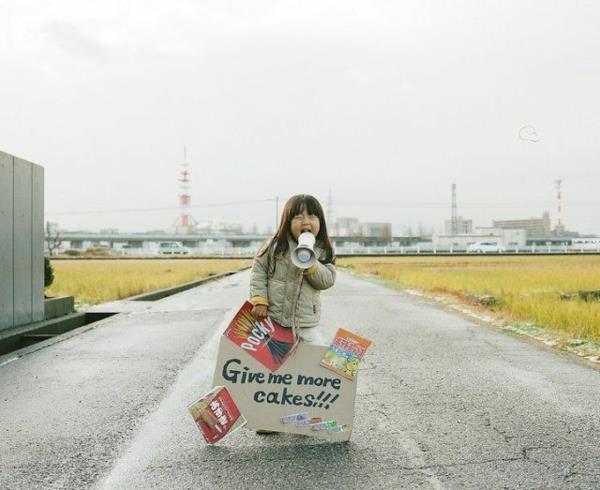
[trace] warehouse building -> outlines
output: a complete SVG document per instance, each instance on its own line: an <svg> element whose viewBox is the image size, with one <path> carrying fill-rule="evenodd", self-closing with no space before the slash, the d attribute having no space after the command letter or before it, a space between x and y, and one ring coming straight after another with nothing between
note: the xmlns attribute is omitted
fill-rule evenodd
<svg viewBox="0 0 600 490"><path fill-rule="evenodd" d="M549 212L545 210L541 218L518 219L514 220L493 220L493 228L508 229L522 229L526 231L527 236L544 237L551 235L551 228Z"/></svg>

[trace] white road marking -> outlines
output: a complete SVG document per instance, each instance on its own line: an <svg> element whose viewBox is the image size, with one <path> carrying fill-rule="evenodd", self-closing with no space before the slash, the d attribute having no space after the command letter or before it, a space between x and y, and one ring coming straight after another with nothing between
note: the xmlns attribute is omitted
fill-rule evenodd
<svg viewBox="0 0 600 490"><path fill-rule="evenodd" d="M140 475L156 453L164 448L164 439L173 433L174 427L185 418L189 419L190 432L197 431L193 420L187 411L186 407L210 389L218 345L222 333L240 307L236 306L227 312L211 337L198 352L191 361L179 374L170 391L162 401L155 411L146 418L136 435L122 455L116 462L108 476L96 484L96 488L130 488L136 484L143 485L143 481L136 479L136 475ZM194 433L198 438L198 442L202 445L200 433Z"/></svg>

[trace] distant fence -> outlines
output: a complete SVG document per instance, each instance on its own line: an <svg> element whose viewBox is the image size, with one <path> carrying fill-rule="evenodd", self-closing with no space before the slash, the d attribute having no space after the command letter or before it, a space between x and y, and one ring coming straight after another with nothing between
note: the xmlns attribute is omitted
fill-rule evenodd
<svg viewBox="0 0 600 490"><path fill-rule="evenodd" d="M529 245L520 247L511 247L501 252L487 252L483 253L469 252L464 248L436 248L429 246L385 247L381 246L363 247L359 246L351 247L336 247L335 252L338 257L366 256L417 256L421 255L436 256L446 256L450 255L465 256L496 255L593 255L600 254L600 247L551 246ZM168 254L141 248L134 248L106 251L106 258L184 258L188 257L217 258L253 258L257 251L257 247L226 247L194 248L188 247L185 253ZM77 254L70 254L73 258L81 255L77 250ZM53 259L63 259L68 258L63 255ZM88 258L95 258L91 253ZM86 258L85 254L80 258Z"/></svg>
<svg viewBox="0 0 600 490"><path fill-rule="evenodd" d="M518 247L514 246L506 247L502 252L483 252L469 251L464 247L435 247L429 244L424 245L408 246L400 247L382 246L358 247L336 247L336 255L450 255L454 254L461 255L479 255L483 254L492 255L510 255L519 254L523 255L540 254L573 254L600 253L600 244L595 244L591 246L563 245L525 245Z"/></svg>
<svg viewBox="0 0 600 490"><path fill-rule="evenodd" d="M44 263L43 254L44 232L44 169L40 166L5 153L0 152L0 332L15 326L43 320L44 316Z"/></svg>

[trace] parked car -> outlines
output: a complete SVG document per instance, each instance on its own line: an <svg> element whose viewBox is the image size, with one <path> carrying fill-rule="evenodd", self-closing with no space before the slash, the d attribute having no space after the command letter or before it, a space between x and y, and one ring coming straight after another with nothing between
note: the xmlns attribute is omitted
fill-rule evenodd
<svg viewBox="0 0 600 490"><path fill-rule="evenodd" d="M159 244L158 253L162 255L185 255L189 253L189 250L180 243L178 242L160 242Z"/></svg>
<svg viewBox="0 0 600 490"><path fill-rule="evenodd" d="M502 253L506 251L504 246L500 245L496 242L491 242L479 241L481 242L476 242L472 244L467 247L467 252L472 253Z"/></svg>

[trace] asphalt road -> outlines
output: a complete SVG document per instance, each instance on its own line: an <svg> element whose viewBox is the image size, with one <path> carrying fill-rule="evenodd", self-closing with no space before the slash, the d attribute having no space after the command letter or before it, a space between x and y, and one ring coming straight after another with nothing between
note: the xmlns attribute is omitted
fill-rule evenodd
<svg viewBox="0 0 600 490"><path fill-rule="evenodd" d="M323 294L323 333L329 339L340 325L374 340L359 377L354 429L350 443L332 444L307 437L279 434L264 436L242 429L215 447L206 446L185 407L210 388L218 339L227 319L246 297L249 271L159 301L119 305L125 313L107 319L95 328L0 366L0 488L479 488L600 488L600 372L568 356L479 325L422 300L403 295L379 285L340 273L335 287Z"/></svg>

